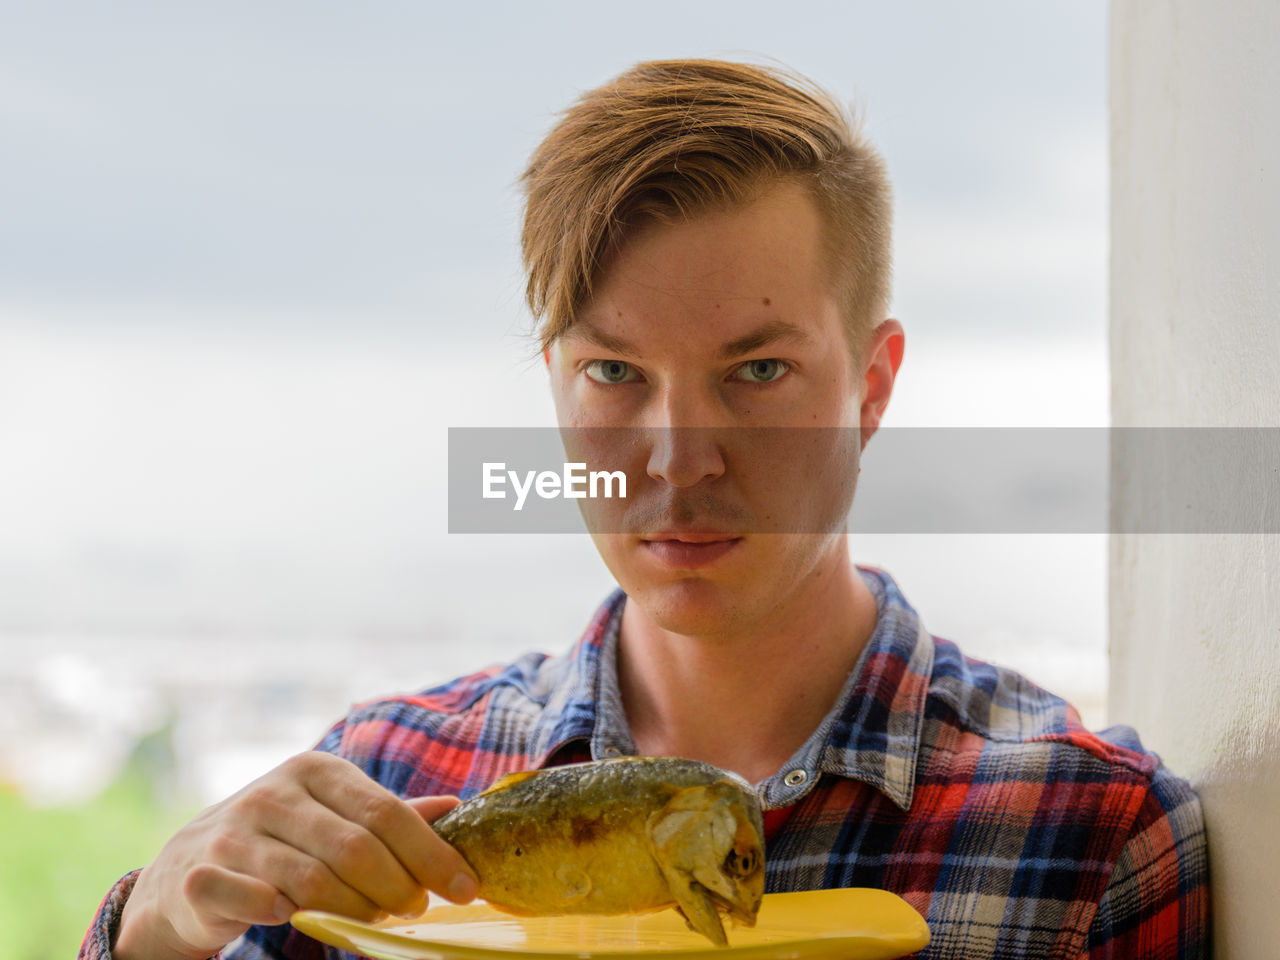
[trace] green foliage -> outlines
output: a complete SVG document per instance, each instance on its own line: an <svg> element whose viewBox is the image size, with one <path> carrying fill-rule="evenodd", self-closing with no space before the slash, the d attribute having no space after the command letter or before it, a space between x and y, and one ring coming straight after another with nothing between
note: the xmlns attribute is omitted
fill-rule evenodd
<svg viewBox="0 0 1280 960"><path fill-rule="evenodd" d="M154 773L136 754L117 781L94 801L75 808L34 808L14 794L0 790L0 954L8 960L66 960L75 956L84 933L104 895L119 877L149 861L173 832L194 814L158 798Z"/></svg>

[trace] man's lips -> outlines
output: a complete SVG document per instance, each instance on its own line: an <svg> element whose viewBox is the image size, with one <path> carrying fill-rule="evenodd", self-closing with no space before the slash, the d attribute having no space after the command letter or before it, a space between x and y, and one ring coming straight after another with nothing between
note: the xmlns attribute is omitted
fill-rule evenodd
<svg viewBox="0 0 1280 960"><path fill-rule="evenodd" d="M687 543L707 543L738 539L734 534L726 532L702 532L674 531L643 535L641 539L652 542L665 541L679 541Z"/></svg>
<svg viewBox="0 0 1280 960"><path fill-rule="evenodd" d="M652 534L641 539L642 549L664 566L676 569L696 569L713 563L733 550L741 542L741 538L725 533L681 533Z"/></svg>

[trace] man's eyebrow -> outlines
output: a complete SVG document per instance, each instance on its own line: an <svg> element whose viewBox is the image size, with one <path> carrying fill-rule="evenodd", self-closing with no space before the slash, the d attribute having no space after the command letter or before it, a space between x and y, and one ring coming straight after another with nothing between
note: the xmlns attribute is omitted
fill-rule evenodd
<svg viewBox="0 0 1280 960"><path fill-rule="evenodd" d="M802 328L786 321L772 320L744 336L722 345L719 352L722 358L729 359L756 351L778 340L788 339L806 343L811 341L810 335Z"/></svg>
<svg viewBox="0 0 1280 960"><path fill-rule="evenodd" d="M722 345L718 352L720 358L731 359L753 352L779 340L787 339L809 344L812 339L804 329L790 322L779 320L772 320L743 336ZM565 337L578 337L615 354L637 356L639 351L630 341L601 330L585 320L578 320L566 332Z"/></svg>
<svg viewBox="0 0 1280 960"><path fill-rule="evenodd" d="M579 320L571 325L564 335L566 338L573 337L581 338L613 353L635 356L638 352L634 345L622 338L605 332L592 325L589 321Z"/></svg>

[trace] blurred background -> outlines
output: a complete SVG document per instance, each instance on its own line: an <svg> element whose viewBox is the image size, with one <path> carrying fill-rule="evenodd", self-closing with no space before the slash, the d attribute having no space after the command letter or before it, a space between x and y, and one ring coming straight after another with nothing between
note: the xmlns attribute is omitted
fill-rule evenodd
<svg viewBox="0 0 1280 960"><path fill-rule="evenodd" d="M641 59L689 56L777 59L857 106L888 161L897 196L894 311L908 330L907 354L886 426L1107 426L1106 329L1107 198L1106 7L1105 2L658 2L635 4L216 3L0 4L0 943L15 960L68 955L112 880L147 861L177 824L318 739L354 700L430 685L530 649L567 650L612 582L585 536L449 536L444 481L448 426L551 426L552 405L532 347L518 258L519 176L528 153L572 98ZM933 632L957 640L969 654L1011 665L1074 701L1093 727L1106 723L1105 536L857 536L854 558L890 569Z"/></svg>

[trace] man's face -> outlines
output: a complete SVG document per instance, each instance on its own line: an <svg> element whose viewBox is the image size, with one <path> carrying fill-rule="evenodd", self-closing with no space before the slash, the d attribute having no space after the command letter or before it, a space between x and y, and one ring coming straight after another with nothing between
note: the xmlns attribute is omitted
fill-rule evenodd
<svg viewBox="0 0 1280 960"><path fill-rule="evenodd" d="M577 321L548 353L553 393L560 427L620 428L583 434L616 438L595 444L593 459L629 475L626 501L589 501L588 521L604 561L625 591L658 625L681 634L723 633L778 617L799 588L837 569L857 476L864 369L851 358L839 302L824 262L820 218L810 196L798 184L780 183L746 206L673 225L653 224L638 232L609 263Z"/></svg>

